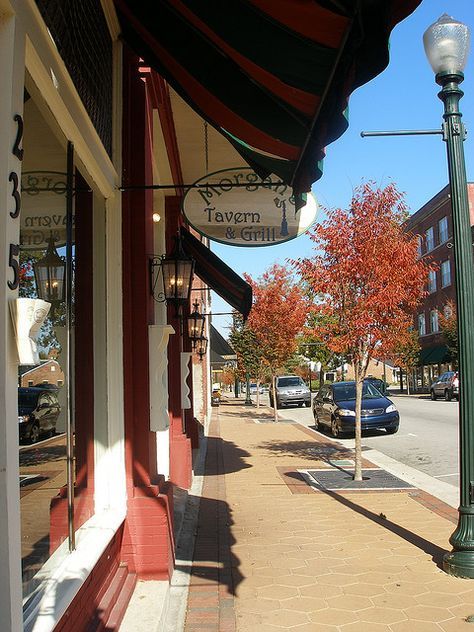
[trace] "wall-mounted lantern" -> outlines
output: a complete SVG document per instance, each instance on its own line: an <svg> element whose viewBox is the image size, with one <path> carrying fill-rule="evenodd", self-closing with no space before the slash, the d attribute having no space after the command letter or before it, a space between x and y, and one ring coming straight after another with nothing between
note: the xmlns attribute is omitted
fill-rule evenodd
<svg viewBox="0 0 474 632"><path fill-rule="evenodd" d="M151 291L155 300L159 302L165 301L169 304L174 304L177 315L182 306L188 303L189 300L195 261L185 253L183 249L180 237L175 237L175 247L171 254L153 258L150 262ZM153 272L158 265L161 269L163 281L163 292L157 292L156 287L159 275Z"/></svg>
<svg viewBox="0 0 474 632"><path fill-rule="evenodd" d="M204 337L205 323L206 320L204 315L198 311L199 305L197 301L193 304L194 310L187 316L188 332L188 336L192 343L193 349L195 349L198 342L200 340Z"/></svg>
<svg viewBox="0 0 474 632"><path fill-rule="evenodd" d="M55 241L52 233L48 241L48 246L44 258L33 264L35 280L38 297L55 305L65 300L65 282L66 263L65 259L59 256L54 243Z"/></svg>
<svg viewBox="0 0 474 632"><path fill-rule="evenodd" d="M200 360L201 361L202 361L204 356L206 355L208 346L208 338L203 336L197 341L196 350L199 356Z"/></svg>

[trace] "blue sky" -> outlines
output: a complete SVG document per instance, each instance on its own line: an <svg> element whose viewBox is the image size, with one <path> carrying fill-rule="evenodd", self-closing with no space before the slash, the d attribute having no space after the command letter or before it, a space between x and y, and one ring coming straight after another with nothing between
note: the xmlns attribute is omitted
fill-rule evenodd
<svg viewBox="0 0 474 632"><path fill-rule="evenodd" d="M416 211L448 183L445 143L437 136L361 138L359 133L364 130L439 129L442 122L443 105L437 96L439 89L425 55L422 40L424 31L445 12L468 25L471 30L471 51L465 71L465 80L461 86L465 94L461 101L460 108L469 134L464 144L468 182L474 179L474 0L423 0L418 9L393 29L390 41L390 61L386 71L353 93L349 102L349 128L341 138L328 146L322 178L314 184L313 191L319 203L326 207L347 207L351 198L352 190L364 180L372 180L380 184L395 182L399 190L405 192L405 198L411 213ZM311 255L311 244L308 237L302 236L294 240L280 245L249 249L222 245L212 242L211 249L239 274L247 272L256 278L274 262L285 263L285 259ZM212 323L226 336L231 317L215 316ZM216 312L230 311L229 305L213 293L212 310Z"/></svg>

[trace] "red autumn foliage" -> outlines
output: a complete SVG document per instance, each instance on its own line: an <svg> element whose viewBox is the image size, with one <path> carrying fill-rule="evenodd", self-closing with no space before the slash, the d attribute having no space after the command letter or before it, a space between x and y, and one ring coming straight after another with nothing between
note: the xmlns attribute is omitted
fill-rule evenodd
<svg viewBox="0 0 474 632"><path fill-rule="evenodd" d="M406 207L394 184L378 189L370 182L356 189L349 210L335 209L327 212L327 220L315 228L310 236L315 244L314 258L292 261L295 266L314 293L323 298L316 309L328 317L323 320L331 349L347 355L355 365L356 374L363 372L374 353L381 357L388 357L395 342L400 342L406 337L412 323L412 315L423 295L429 268L418 258L416 238L404 232L403 223L406 216Z"/></svg>
<svg viewBox="0 0 474 632"><path fill-rule="evenodd" d="M315 308L325 317L320 319L324 331L317 334L325 336L331 349L342 354L353 364L356 382L356 478L361 481L360 435L360 419L362 384L370 359L375 356L388 358L395 345L405 342L409 334L413 313L423 295L429 268L418 258L416 238L404 232L403 223L406 217L406 209L402 195L392 183L381 189L368 182L355 190L349 209L327 210L327 220L315 227L310 236L316 246L314 258L297 260L292 262L312 291L321 300Z"/></svg>
<svg viewBox="0 0 474 632"><path fill-rule="evenodd" d="M301 331L305 322L308 310L308 303L301 288L295 281L289 269L275 263L258 280L253 280L248 274L244 275L246 280L251 284L254 298L254 303L247 322L257 339L264 360L273 375L297 349L297 336Z"/></svg>

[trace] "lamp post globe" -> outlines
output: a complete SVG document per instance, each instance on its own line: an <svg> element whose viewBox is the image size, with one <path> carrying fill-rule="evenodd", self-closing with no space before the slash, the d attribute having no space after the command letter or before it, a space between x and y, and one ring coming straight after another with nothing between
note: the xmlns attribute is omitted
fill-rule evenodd
<svg viewBox="0 0 474 632"><path fill-rule="evenodd" d="M445 14L428 28L423 37L426 54L436 76L436 82L442 87L438 95L444 105L443 139L446 143L453 223L454 258L457 311L459 374L460 382L459 421L460 471L460 499L458 524L450 539L452 551L444 556L443 569L451 575L467 578L474 578L474 265L464 152L463 143L466 136L458 103L463 95L459 87L464 78L463 73L468 56L470 35L467 26Z"/></svg>

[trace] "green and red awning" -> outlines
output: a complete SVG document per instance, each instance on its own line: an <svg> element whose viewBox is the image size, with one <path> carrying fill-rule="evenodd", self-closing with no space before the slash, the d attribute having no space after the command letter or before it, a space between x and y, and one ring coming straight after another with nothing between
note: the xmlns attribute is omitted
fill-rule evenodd
<svg viewBox="0 0 474 632"><path fill-rule="evenodd" d="M388 41L391 30L420 4L419 0L115 0L124 39L149 65L162 75L187 103L229 140L251 167L263 177L273 173L299 192L310 190L312 183L320 177L325 148L348 128L345 112L350 94L383 70L388 63Z"/></svg>

